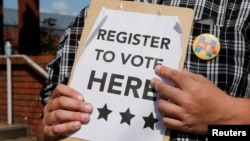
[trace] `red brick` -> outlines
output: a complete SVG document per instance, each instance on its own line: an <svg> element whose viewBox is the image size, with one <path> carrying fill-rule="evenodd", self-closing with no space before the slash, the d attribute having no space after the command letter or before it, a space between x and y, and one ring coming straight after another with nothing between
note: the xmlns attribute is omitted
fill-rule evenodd
<svg viewBox="0 0 250 141"><path fill-rule="evenodd" d="M30 104L31 106L36 107L43 108L43 106L40 101L32 101Z"/></svg>
<svg viewBox="0 0 250 141"><path fill-rule="evenodd" d="M40 112L35 113L27 112L20 113L20 116L23 117L27 117L29 119L39 119L40 117L40 115L42 111L41 109ZM39 111L38 109L37 111Z"/></svg>
<svg viewBox="0 0 250 141"><path fill-rule="evenodd" d="M30 95L35 95L39 96L40 92L40 88L33 88L35 89L31 88L15 88L13 91L14 93L18 95L23 94L29 95L32 94Z"/></svg>
<svg viewBox="0 0 250 141"><path fill-rule="evenodd" d="M17 70L19 71L15 70L12 70L12 74L13 78L15 76L19 76L19 77L23 76L27 76L30 74L26 71L28 70Z"/></svg>
<svg viewBox="0 0 250 141"><path fill-rule="evenodd" d="M7 99L1 99L0 97L0 106L5 105L7 105ZM1 106L0 108L1 110Z"/></svg>
<svg viewBox="0 0 250 141"><path fill-rule="evenodd" d="M42 84L38 83L24 82L26 83L20 82L14 82L12 85L13 88L26 88L30 89L28 88L32 89L37 88L35 89L40 89L42 86Z"/></svg>
<svg viewBox="0 0 250 141"><path fill-rule="evenodd" d="M5 82L0 82L0 87L8 88L7 87L7 83Z"/></svg>
<svg viewBox="0 0 250 141"><path fill-rule="evenodd" d="M2 76L0 74L0 82L7 82L7 78L3 76L5 76L6 75Z"/></svg>
<svg viewBox="0 0 250 141"><path fill-rule="evenodd" d="M7 105L0 105L0 115L4 114L2 113L7 114Z"/></svg>
<svg viewBox="0 0 250 141"><path fill-rule="evenodd" d="M39 118L35 119L27 119L27 121L26 122L30 125L34 124L38 124L39 123L41 119Z"/></svg>
<svg viewBox="0 0 250 141"><path fill-rule="evenodd" d="M32 101L37 101L38 99L38 95L22 95L16 94L14 95L13 96L13 100L19 100Z"/></svg>
<svg viewBox="0 0 250 141"><path fill-rule="evenodd" d="M23 76L17 76L12 78L13 82L37 82L36 79L27 75Z"/></svg>
<svg viewBox="0 0 250 141"><path fill-rule="evenodd" d="M3 122L7 122L7 115L0 114L0 121Z"/></svg>
<svg viewBox="0 0 250 141"><path fill-rule="evenodd" d="M0 85L0 95L2 95L2 94L6 95L7 91L7 87L4 87ZM1 84L1 80L0 82Z"/></svg>
<svg viewBox="0 0 250 141"><path fill-rule="evenodd" d="M13 100L13 104L17 106L27 106L25 105L30 104L26 101L22 100Z"/></svg>
<svg viewBox="0 0 250 141"><path fill-rule="evenodd" d="M39 100L39 96L40 90L42 86L45 81L45 79L31 67L27 65L25 61L21 59L12 59L12 96L13 100L12 102L13 114L12 112L13 118L13 123L26 123L28 126L28 135L33 136L37 136L37 129L38 123L41 119L40 118L40 114L42 111L43 106ZM6 80L7 82L6 73L6 59L0 59L0 122L7 122L7 85ZM55 56L29 56L34 61L38 63L44 70L47 65ZM25 118L26 117L29 119L25 120Z"/></svg>

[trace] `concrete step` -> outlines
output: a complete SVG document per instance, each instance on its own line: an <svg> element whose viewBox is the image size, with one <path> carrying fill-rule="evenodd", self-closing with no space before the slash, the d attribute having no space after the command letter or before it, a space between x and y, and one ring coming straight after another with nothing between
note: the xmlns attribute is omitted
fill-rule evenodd
<svg viewBox="0 0 250 141"><path fill-rule="evenodd" d="M1 141L3 140L18 139L16 138L26 137L27 135L27 126L24 124L12 124L10 125L6 123L0 123L0 139Z"/></svg>

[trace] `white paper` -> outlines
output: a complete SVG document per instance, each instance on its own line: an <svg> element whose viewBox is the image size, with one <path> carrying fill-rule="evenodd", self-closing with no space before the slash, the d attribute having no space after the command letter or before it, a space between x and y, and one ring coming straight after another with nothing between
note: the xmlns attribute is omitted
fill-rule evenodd
<svg viewBox="0 0 250 141"><path fill-rule="evenodd" d="M94 111L91 115L91 121L87 124L82 125L81 129L69 136L94 141L162 141L166 128L161 121L161 116L158 112L157 107L157 100L152 100L157 98L157 94L153 93L149 82L153 77L157 77L154 71L155 64L162 64L178 70L182 53L181 44L182 35L178 18L174 16L162 16L122 11L123 10L112 10L104 8L103 7L84 46L84 50L80 56L72 75L72 80L70 86L83 93L86 101L92 103L94 107Z"/></svg>

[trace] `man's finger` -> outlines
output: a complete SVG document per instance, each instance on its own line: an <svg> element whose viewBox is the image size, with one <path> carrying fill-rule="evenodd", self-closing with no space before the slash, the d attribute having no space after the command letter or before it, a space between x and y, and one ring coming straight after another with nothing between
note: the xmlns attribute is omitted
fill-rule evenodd
<svg viewBox="0 0 250 141"><path fill-rule="evenodd" d="M44 124L47 125L52 125L64 123L71 121L78 121L83 122L81 123L88 122L90 119L90 115L89 113L75 112L63 110L58 110L54 111L48 114L44 117Z"/></svg>
<svg viewBox="0 0 250 141"><path fill-rule="evenodd" d="M186 75L186 74L173 69L169 68L168 67L159 65L160 66L156 66L155 71L158 75L164 78L170 79L175 85L177 87L181 89L186 89L190 87L190 84L196 83L196 82L193 78Z"/></svg>
<svg viewBox="0 0 250 141"><path fill-rule="evenodd" d="M86 102L76 99L69 98L69 97L62 96L57 98L56 98L49 101L47 105L45 107L45 109L44 107L45 112L50 112L54 110L61 109L63 109L73 111L88 112L92 112L92 105Z"/></svg>
<svg viewBox="0 0 250 141"><path fill-rule="evenodd" d="M74 89L62 84L58 84L54 91L53 92L50 98L51 99L53 99L61 96L70 97L75 99L84 100L83 95L79 92L75 90Z"/></svg>
<svg viewBox="0 0 250 141"><path fill-rule="evenodd" d="M157 78L153 78L151 81L151 84L154 89L155 87L155 89L160 96L161 97L166 100L169 100L173 102L178 105L179 105L179 103L182 99L180 98L182 98L180 94L181 93L179 88L174 87L167 84L163 82Z"/></svg>
<svg viewBox="0 0 250 141"><path fill-rule="evenodd" d="M45 126L44 129L44 134L48 136L49 138L53 137L56 138L60 135L61 135L77 130L81 128L81 122L77 121L74 121L70 122L61 124L57 124L52 126ZM45 136L45 141L46 141L47 136L46 138Z"/></svg>

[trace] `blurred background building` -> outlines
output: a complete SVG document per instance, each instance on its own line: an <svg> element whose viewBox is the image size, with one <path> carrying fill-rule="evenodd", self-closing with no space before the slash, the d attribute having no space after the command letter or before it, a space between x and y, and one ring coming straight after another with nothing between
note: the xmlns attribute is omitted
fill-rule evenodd
<svg viewBox="0 0 250 141"><path fill-rule="evenodd" d="M39 135L38 130L38 125L41 120L42 105L39 99L39 92L46 79L46 78L30 65L22 58L9 58L4 55L4 45L6 41L10 41L13 49L12 53L15 55L24 55L45 70L48 63L54 58L54 54L57 48L58 40L60 39L61 35L70 23L74 20L75 16L71 15L67 15L39 12L39 0L16 0L18 3L18 8L14 9L4 8L3 0L0 0L0 140L11 139L15 140L19 137L25 137L27 136L36 138ZM8 96L9 92L8 89L9 85L8 80L8 75L10 71L11 77L11 108L9 108ZM11 70L8 71L8 63L7 59L11 61ZM11 124L8 125L9 117L11 117ZM12 112L11 116L7 110Z"/></svg>
<svg viewBox="0 0 250 141"><path fill-rule="evenodd" d="M34 36L39 39L38 44L33 43L37 47L33 47L34 49L35 50L41 50L32 52L33 48L29 51L31 47L27 47L28 42L29 40L25 42L23 49L21 47L21 52L18 51L20 51L19 44L21 41L19 42L19 36L27 36L25 35L21 35L19 34L18 21L18 11L19 10L15 9L4 8L3 11L4 11L3 28L3 41L10 40L12 44L14 54L31 54L35 55L44 54L53 54L53 53L56 49L58 41L60 37L69 24L73 21L75 17L71 15L65 15L50 13L40 13L39 20L39 29L38 33L39 37ZM32 30L32 32L35 32L35 31ZM21 34L25 34L27 33L23 33ZM31 35L36 34L34 33Z"/></svg>

